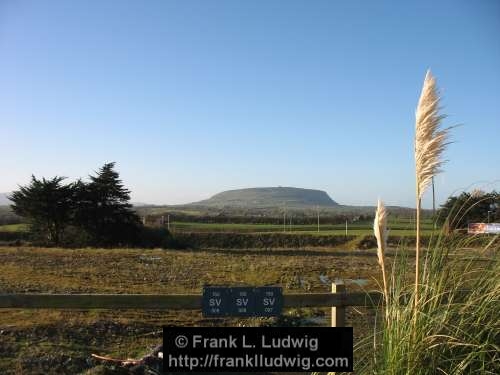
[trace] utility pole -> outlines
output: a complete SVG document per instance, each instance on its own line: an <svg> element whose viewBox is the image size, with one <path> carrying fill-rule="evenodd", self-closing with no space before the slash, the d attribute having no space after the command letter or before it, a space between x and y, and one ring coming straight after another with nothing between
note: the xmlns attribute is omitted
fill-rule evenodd
<svg viewBox="0 0 500 375"><path fill-rule="evenodd" d="M283 221L283 232L286 232L286 206L284 206Z"/></svg>
<svg viewBox="0 0 500 375"><path fill-rule="evenodd" d="M320 232L320 222L319 211L319 207L318 205L316 206L317 212L317 232Z"/></svg>
<svg viewBox="0 0 500 375"><path fill-rule="evenodd" d="M345 235L347 238L348 232L348 221L346 218L345 227Z"/></svg>
<svg viewBox="0 0 500 375"><path fill-rule="evenodd" d="M432 176L432 190L433 208L433 213L434 229L436 229L436 224L437 226L436 220L436 216L435 199L435 191L434 176Z"/></svg>
<svg viewBox="0 0 500 375"><path fill-rule="evenodd" d="M433 207L433 214L435 217L435 189L434 180L434 176L432 176L432 191Z"/></svg>

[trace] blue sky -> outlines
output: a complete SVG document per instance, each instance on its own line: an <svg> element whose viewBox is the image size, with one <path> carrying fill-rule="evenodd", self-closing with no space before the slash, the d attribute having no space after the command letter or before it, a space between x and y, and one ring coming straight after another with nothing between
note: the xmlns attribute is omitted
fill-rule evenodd
<svg viewBox="0 0 500 375"><path fill-rule="evenodd" d="M0 192L10 191L29 181L29 175L84 177L108 161L115 161L124 181L131 190L133 201L174 204L204 199L222 190L259 186L294 186L326 190L334 200L344 204L373 205L380 196L389 204L414 206L414 174L413 153L414 113L426 69L431 68L441 88L446 125L464 124L453 131L453 142L446 153L445 172L435 179L438 200L473 184L487 189L500 188L500 2L496 1L198 1L0 1ZM430 207L429 194L424 205Z"/></svg>

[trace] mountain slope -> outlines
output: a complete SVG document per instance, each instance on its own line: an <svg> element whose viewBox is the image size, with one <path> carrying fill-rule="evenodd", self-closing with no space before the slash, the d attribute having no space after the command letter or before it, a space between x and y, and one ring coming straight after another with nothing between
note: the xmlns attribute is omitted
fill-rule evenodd
<svg viewBox="0 0 500 375"><path fill-rule="evenodd" d="M221 207L225 206L254 208L261 207L281 207L285 205L288 207L299 207L317 206L328 207L339 206L336 202L330 198L326 192L320 190L296 188L292 187L264 187L262 188L252 188L232 190L221 192L206 200L196 202L191 205L195 205Z"/></svg>

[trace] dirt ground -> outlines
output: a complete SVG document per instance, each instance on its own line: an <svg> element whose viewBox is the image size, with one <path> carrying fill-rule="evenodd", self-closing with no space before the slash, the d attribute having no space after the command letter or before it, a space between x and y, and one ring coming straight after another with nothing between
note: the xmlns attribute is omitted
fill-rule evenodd
<svg viewBox="0 0 500 375"><path fill-rule="evenodd" d="M285 292L330 292L330 282L337 278L346 279L348 291L371 290L377 289L378 268L375 254L371 251L346 251L331 249L278 250L267 251L255 250L213 250L197 251L122 249L55 249L24 247L2 247L0 251L0 293L200 293L205 284L262 286L267 285L281 285ZM161 325L198 326L263 326L330 325L330 308L285 309L283 316L278 318L222 319L209 319L202 317L200 311L98 310L20 310L0 309L0 374L38 374L117 373L112 366L105 366L90 357L92 353L120 358L138 358L162 341ZM372 327L375 312L365 309L348 308L346 324L354 326L355 340L362 339ZM360 284L349 280L368 280Z"/></svg>

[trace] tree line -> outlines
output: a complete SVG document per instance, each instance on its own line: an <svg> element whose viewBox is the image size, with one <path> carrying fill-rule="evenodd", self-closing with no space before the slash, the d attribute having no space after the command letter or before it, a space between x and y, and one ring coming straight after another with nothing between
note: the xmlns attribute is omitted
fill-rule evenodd
<svg viewBox="0 0 500 375"><path fill-rule="evenodd" d="M493 191L488 193L479 190L475 190L471 192L463 192L459 195L449 197L445 203L441 207L437 216L437 222L441 225L445 225L446 230L466 229L469 223L480 222L500 222L500 193Z"/></svg>
<svg viewBox="0 0 500 375"><path fill-rule="evenodd" d="M282 225L284 220L283 215L279 216L242 216L225 214L207 215L196 215L173 211L166 211L160 214L148 214L146 209L141 209L142 213L150 219L155 220L160 218L169 216L170 221L198 223L227 224L269 224ZM340 214L336 215L329 214L320 215L320 221L321 225L330 224L328 225L342 224L346 222L360 222L373 221L373 215L356 215L358 216ZM288 224L291 218L294 225L317 225L317 216L309 216L299 213L291 213L284 218Z"/></svg>
<svg viewBox="0 0 500 375"><path fill-rule="evenodd" d="M29 185L21 186L8 197L12 202L11 208L14 212L25 219L30 225L30 231L34 239L45 244L59 245L116 246L148 245L152 240L152 228L145 228L142 224L140 219L130 203L130 191L125 188L115 169L115 163L105 163L94 175L89 175L89 181L78 180L72 183L65 183L65 178L58 176L49 179L32 176ZM154 242L160 242L169 236L168 231L164 228L162 234L154 233Z"/></svg>
<svg viewBox="0 0 500 375"><path fill-rule="evenodd" d="M143 225L137 213L130 203L130 191L125 188L115 168L115 162L105 164L86 181L81 179L67 184L64 177L57 176L50 179L31 177L30 183L25 186L21 186L9 196L12 211L29 224L31 237L37 242L50 245L91 246L177 246L166 228L150 228ZM500 193L494 191L489 193L474 191L450 197L441 207L437 215L437 223L450 230L464 228L471 222L500 222ZM196 217L179 213L170 213L170 220L227 223L282 223L282 217L256 217L225 215L203 215ZM349 219L348 215L321 216L321 224L337 224ZM303 215L293 215L293 224L316 224L316 218ZM357 219L361 221L371 219L370 215L360 215Z"/></svg>

